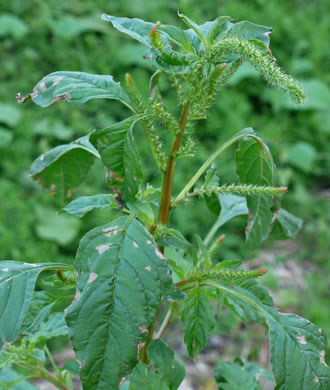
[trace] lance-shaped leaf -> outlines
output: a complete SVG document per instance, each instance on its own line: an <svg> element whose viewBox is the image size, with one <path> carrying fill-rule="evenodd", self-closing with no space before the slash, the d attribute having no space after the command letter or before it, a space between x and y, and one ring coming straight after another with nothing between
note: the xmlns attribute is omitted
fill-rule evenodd
<svg viewBox="0 0 330 390"><path fill-rule="evenodd" d="M76 300L66 313L66 317L72 342L77 356L81 363L81 378L85 389L102 390L117 390L122 379L128 375L137 363L139 352L147 340L149 329L154 320L156 310L161 301L166 298L171 289L172 283L170 273L167 262L158 249L153 238L139 221L131 217L125 216L117 219L111 223L94 229L84 236L79 246L76 261L76 268L78 272L78 287Z"/></svg>
<svg viewBox="0 0 330 390"><path fill-rule="evenodd" d="M184 308L182 314L182 322L184 333L184 340L189 354L192 358L200 351L204 348L210 333L215 325L215 314L211 302L201 287L197 287L197 288L190 290L187 294L184 301Z"/></svg>
<svg viewBox="0 0 330 390"><path fill-rule="evenodd" d="M63 100L74 103L84 103L92 99L97 99L102 98L119 100L131 109L131 102L125 90L121 87L120 83L114 81L112 76L91 74L83 72L74 72L58 71L50 74L46 76L34 87L33 92L25 97L18 94L17 99L18 104L31 100L42 107L47 107L52 104Z"/></svg>
<svg viewBox="0 0 330 390"><path fill-rule="evenodd" d="M119 189L123 196L123 200L128 201L133 200L138 190L139 184L143 178L141 161L137 151L133 136L133 128L136 122L147 115L141 114L130 117L121 122L115 124L108 128L94 132L91 136L91 141L98 150L105 167L109 170L107 177L108 185L115 189Z"/></svg>
<svg viewBox="0 0 330 390"><path fill-rule="evenodd" d="M325 390L329 388L330 384L330 369L327 365L325 360L326 338L322 330L318 328L309 321L294 314L288 314L280 313L272 307L269 297L264 293L264 289L257 288L257 283L250 284L244 283L234 287L234 289L218 284L219 288L228 296L229 295L250 305L252 310L258 311L267 319L269 326L271 361L272 368L276 384L275 390Z"/></svg>
<svg viewBox="0 0 330 390"><path fill-rule="evenodd" d="M296 235L303 225L303 221L299 218L293 215L286 210L280 207L280 211L275 212L275 220L272 227L271 236L272 238L281 240L288 239L294 239Z"/></svg>
<svg viewBox="0 0 330 390"><path fill-rule="evenodd" d="M85 216L86 214L94 209L105 208L109 207L116 208L118 207L115 199L112 195L108 194L97 194L99 195L87 196L83 196L78 198L74 200L64 207L61 211L64 211L68 213L76 216L81 217Z"/></svg>
<svg viewBox="0 0 330 390"><path fill-rule="evenodd" d="M242 183L264 186L272 186L274 177L275 167L271 154L266 144L258 137L252 135L240 141L240 145L236 153L236 167L239 178ZM247 197L247 203L249 210L249 219L246 231L247 242L252 246L258 246L260 242L268 238L273 216L271 211L272 203L272 197L268 195L260 193L259 195Z"/></svg>
<svg viewBox="0 0 330 390"><path fill-rule="evenodd" d="M6 343L15 341L19 334L25 317L28 312L30 304L32 299L36 281L39 275L42 271L56 269L69 269L73 268L64 264L49 263L35 264L13 261L1 261L0 264L0 348Z"/></svg>
<svg viewBox="0 0 330 390"><path fill-rule="evenodd" d="M57 201L62 204L71 197L73 193L85 179L91 166L98 154L94 147L89 142L89 136L85 136L69 144L58 146L37 158L32 165L30 173L33 179L43 187L46 188Z"/></svg>

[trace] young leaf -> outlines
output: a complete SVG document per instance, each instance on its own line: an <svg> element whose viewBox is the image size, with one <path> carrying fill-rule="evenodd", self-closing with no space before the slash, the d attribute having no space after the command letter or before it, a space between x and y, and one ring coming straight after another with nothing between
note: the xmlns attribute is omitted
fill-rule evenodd
<svg viewBox="0 0 330 390"><path fill-rule="evenodd" d="M296 235L303 225L303 221L299 218L293 215L286 210L282 208L277 212L275 212L275 220L272 227L271 236L274 239L282 240L285 239L295 239Z"/></svg>
<svg viewBox="0 0 330 390"><path fill-rule="evenodd" d="M211 23L209 30L207 31L206 38L209 43L212 44L218 39L224 36L225 36L228 31L233 25L230 21L232 17L224 16L220 16L212 22Z"/></svg>
<svg viewBox="0 0 330 390"><path fill-rule="evenodd" d="M157 69L159 69L169 73L179 74L183 74L188 72L191 70L190 65L198 59L193 55L185 55L176 51L170 49L166 49L161 53L157 50L151 50L152 61L152 65Z"/></svg>
<svg viewBox="0 0 330 390"><path fill-rule="evenodd" d="M94 229L85 235L81 241L77 252L76 265L78 273L78 287L75 301L69 308L66 314L70 335L77 357L81 363L81 379L86 389L111 390L117 389L122 378L128 375L137 363L139 352L147 340L149 328L153 323L157 307L167 296L172 285L170 273L167 262L158 249L153 238L147 231L141 223L132 217L124 217L116 219L111 223Z"/></svg>
<svg viewBox="0 0 330 390"><path fill-rule="evenodd" d="M167 384L170 390L177 390L179 387L185 376L185 370L183 366L174 359L174 354L172 350L161 339L157 339L150 344L147 349L148 357L151 361L153 365L155 372L159 374L164 380Z"/></svg>
<svg viewBox="0 0 330 390"><path fill-rule="evenodd" d="M152 371L149 366L146 365L140 361L136 366L133 371L130 377L130 383L129 390L170 390L164 378L163 378L158 374Z"/></svg>
<svg viewBox="0 0 330 390"><path fill-rule="evenodd" d="M205 239L205 243L208 244L210 240L218 230L222 226L227 222L233 218L240 215L244 215L248 214L248 210L247 205L246 198L240 196L228 194L216 194L217 197L221 205L221 210L220 215Z"/></svg>
<svg viewBox="0 0 330 390"><path fill-rule="evenodd" d="M208 46L204 33L200 27L192 20L185 15L178 12L178 15L185 24L191 28L198 37L203 45L203 49L206 50Z"/></svg>
<svg viewBox="0 0 330 390"><path fill-rule="evenodd" d="M39 330L30 336L32 342L36 343L40 341L44 342L55 337L68 335L68 328L65 322L64 318L64 314L58 312L56 313L52 313L49 318L46 322L41 323Z"/></svg>
<svg viewBox="0 0 330 390"><path fill-rule="evenodd" d="M138 219L142 221L147 228L148 228L155 223L155 217L153 211L149 202L145 200L137 199L136 198L134 202L129 202L128 201L127 206L130 210Z"/></svg>
<svg viewBox="0 0 330 390"><path fill-rule="evenodd" d="M175 26L169 25L161 25L157 27L159 31L165 33L168 37L171 40L177 44L182 47L187 51L191 53L193 53L193 47L192 42L189 38L185 31Z"/></svg>
<svg viewBox="0 0 330 390"><path fill-rule="evenodd" d="M236 167L239 178L242 183L263 186L272 186L274 177L275 167L272 157L266 144L258 137L251 136L240 141L240 146L236 153ZM247 203L249 210L249 220L246 232L247 242L252 246L258 246L264 240L268 238L273 217L271 212L272 202L272 197L268 195L260 193L259 195L247 197Z"/></svg>
<svg viewBox="0 0 330 390"><path fill-rule="evenodd" d="M186 251L190 246L190 244L180 231L173 229L166 229L166 234L157 240L157 243L161 246L168 248L172 248L177 249L180 251Z"/></svg>
<svg viewBox="0 0 330 390"><path fill-rule="evenodd" d="M243 369L240 364L236 363L226 362L217 361L217 368L214 375L218 386L220 390L240 390L244 389L255 390L259 389L259 384L256 379L255 375L248 372Z"/></svg>
<svg viewBox="0 0 330 390"><path fill-rule="evenodd" d="M231 36L248 40L253 39L262 42L267 46L269 46L270 40L269 36L274 30L270 27L255 24L248 21L242 21L232 25L230 29L227 34L228 37Z"/></svg>
<svg viewBox="0 0 330 390"><path fill-rule="evenodd" d="M92 145L88 141L89 136L85 136L69 144L58 146L37 158L32 165L30 173L33 179L48 190L57 201L62 204L68 199L84 180L95 158L98 154Z"/></svg>
<svg viewBox="0 0 330 390"><path fill-rule="evenodd" d="M108 208L106 207L116 208L118 207L115 199L109 194L97 194L99 195L87 196L83 196L78 198L74 200L64 207L61 211L65 211L70 214L77 216L81 218L91 211L96 208Z"/></svg>
<svg viewBox="0 0 330 390"><path fill-rule="evenodd" d="M115 124L108 128L91 133L91 142L98 150L105 167L110 171L108 175L108 185L122 192L123 201L133 201L138 190L138 186L143 176L140 158L136 149L132 132L135 124L138 120L143 119L146 115L142 114L133 116L121 122Z"/></svg>
<svg viewBox="0 0 330 390"><path fill-rule="evenodd" d="M34 264L12 261L1 261L0 264L0 349L6 343L15 341L20 333L24 318L28 312L35 286L36 281L40 273L45 270L66 269L71 268L70 266L63 264L50 263Z"/></svg>
<svg viewBox="0 0 330 390"><path fill-rule="evenodd" d="M190 290L187 294L184 301L184 308L182 314L182 324L184 332L184 340L189 354L192 358L205 347L206 343L211 332L215 325L215 314L211 303L201 287L197 287L197 288Z"/></svg>
<svg viewBox="0 0 330 390"><path fill-rule="evenodd" d="M31 100L42 107L47 107L52 104L63 100L74 103L84 103L92 99L97 99L102 98L119 100L131 109L131 102L129 97L119 83L114 81L112 76L91 74L83 72L74 72L59 71L50 74L44 77L34 88L32 93L23 98L18 93L17 100L19 104Z"/></svg>

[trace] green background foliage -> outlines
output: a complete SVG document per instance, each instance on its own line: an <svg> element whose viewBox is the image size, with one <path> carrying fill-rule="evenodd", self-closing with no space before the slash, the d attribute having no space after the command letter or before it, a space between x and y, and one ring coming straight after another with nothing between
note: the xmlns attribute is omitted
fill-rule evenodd
<svg viewBox="0 0 330 390"><path fill-rule="evenodd" d="M1 62L0 85L0 200L0 258L39 263L50 261L72 264L80 236L96 226L107 223L117 210L97 210L80 220L68 214L55 215L63 205L57 203L29 177L29 170L33 161L51 148L85 135L95 128L101 129L126 118L129 112L118 102L111 100L92 101L80 107L62 102L44 109L32 104L16 105L15 94L20 91L24 96L31 91L33 86L46 75L57 70L88 72L94 74L108 74L124 84L124 72L130 72L147 99L148 92L145 80L151 76L151 66L142 58L146 48L121 34L99 18L102 13L119 16L139 17L152 22L159 21L170 24L178 24L177 9L200 23L220 15L229 15L238 20L249 20L254 23L272 26L271 49L279 64L300 81L307 91L308 99L304 106L296 107L282 92L268 88L251 66L245 63L219 95L207 121L200 121L196 129L197 146L195 160L179 160L176 181L181 186L219 144L241 129L250 126L257 130L269 145L278 168L275 184L289 187L289 192L282 201L284 207L305 221L294 248L286 249L284 243L265 242L262 253L275 253L273 262L267 265L270 270L264 281L278 297L278 302L285 310L297 312L325 329L329 337L328 314L329 291L327 278L330 268L327 259L330 239L329 226L329 178L330 164L329 147L330 125L330 56L328 48L330 1L281 0L277 1L255 0L220 1L172 0L146 1L66 0L2 0L0 7L0 52ZM173 216L172 227L179 227L189 237L196 233L203 236L216 217L203 201L196 200L192 210L184 207ZM221 259L246 259L247 250L241 223L247 216L239 216L218 233L228 233L219 253ZM100 163L95 161L90 175L73 197L107 192ZM292 284L297 287L296 295L276 271L277 267L287 268L287 254L292 252L302 273L302 283ZM156 186L160 185L143 137L143 130L138 126L134 133L149 180ZM231 150L218 168L221 183L237 181ZM169 108L176 112L176 102L169 91L169 86L164 81L161 86ZM226 330L226 319L221 328L214 330L221 333ZM252 261L258 253L250 251L248 256Z"/></svg>

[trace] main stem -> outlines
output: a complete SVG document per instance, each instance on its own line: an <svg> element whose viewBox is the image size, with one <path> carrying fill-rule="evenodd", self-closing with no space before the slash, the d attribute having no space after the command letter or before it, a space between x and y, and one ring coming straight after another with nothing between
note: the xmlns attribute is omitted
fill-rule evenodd
<svg viewBox="0 0 330 390"><path fill-rule="evenodd" d="M188 113L189 113L189 103L186 103L182 111L179 123L179 127L180 131L174 140L171 147L163 180L160 206L158 218L158 223L165 225L168 225L169 220L171 200L173 184L176 160L175 159L175 154L178 150L181 144L186 125Z"/></svg>

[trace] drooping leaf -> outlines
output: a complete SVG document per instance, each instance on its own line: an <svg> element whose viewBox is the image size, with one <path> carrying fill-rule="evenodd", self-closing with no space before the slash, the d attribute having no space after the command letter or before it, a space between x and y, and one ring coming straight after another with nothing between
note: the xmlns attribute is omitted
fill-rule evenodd
<svg viewBox="0 0 330 390"><path fill-rule="evenodd" d="M275 220L272 227L271 236L274 239L282 240L285 239L295 239L296 235L301 228L303 224L303 220L293 215L286 210L282 208L277 212L275 212Z"/></svg>
<svg viewBox="0 0 330 390"><path fill-rule="evenodd" d="M73 215L77 216L81 218L94 209L105 208L110 207L117 208L117 204L115 199L112 195L108 194L97 194L99 195L87 196L83 196L76 199L71 202L67 205L61 210Z"/></svg>
<svg viewBox="0 0 330 390"><path fill-rule="evenodd" d="M231 36L248 40L257 40L264 43L267 46L269 46L270 40L269 36L274 30L270 27L255 24L248 21L241 21L234 24L230 29L227 34L227 36Z"/></svg>
<svg viewBox="0 0 330 390"><path fill-rule="evenodd" d="M42 271L56 269L70 269L70 265L51 263L33 264L14 261L1 261L0 264L0 349L4 343L15 341L20 333L24 318L28 312L32 298L37 278Z"/></svg>
<svg viewBox="0 0 330 390"><path fill-rule="evenodd" d="M259 384L256 379L255 375L250 373L243 369L241 365L237 363L225 362L217 361L216 365L217 367L214 375L218 386L219 386L219 390L239 390L244 389L255 390L259 389Z"/></svg>
<svg viewBox="0 0 330 390"><path fill-rule="evenodd" d="M211 303L209 299L202 288L198 287L189 291L186 296L184 302L184 308L182 314L182 322L184 333L184 340L189 354L192 358L205 347L206 343L211 332L215 325L215 314Z"/></svg>
<svg viewBox="0 0 330 390"><path fill-rule="evenodd" d="M158 374L152 371L150 367L140 361L136 366L133 371L130 377L130 383L129 390L156 390L154 389L161 390L170 390L165 380Z"/></svg>
<svg viewBox="0 0 330 390"><path fill-rule="evenodd" d="M150 48L152 47L149 36L150 31L156 24L149 22L136 18L117 17L105 14L102 14L102 18L103 20L111 22L114 28L115 28L119 31L124 33L137 40L141 43Z"/></svg>
<svg viewBox="0 0 330 390"><path fill-rule="evenodd" d="M58 146L37 158L32 165L30 173L33 179L49 191L54 198L62 204L71 197L73 193L85 179L90 168L95 158L98 154L92 145L88 141L88 136L79 139L69 144Z"/></svg>
<svg viewBox="0 0 330 390"><path fill-rule="evenodd" d="M127 201L134 200L136 194L138 190L138 186L143 177L141 162L134 142L133 133L133 128L136 122L147 115L141 114L130 117L123 121L115 124L108 128L93 132L90 139L99 152L105 167L109 170L107 180L110 187L120 190L122 193L123 200Z"/></svg>
<svg viewBox="0 0 330 390"><path fill-rule="evenodd" d="M77 254L76 263L76 268L78 272L78 288L76 298L72 306L67 310L66 317L70 334L77 358L81 361L81 378L85 388L99 390L117 390L121 379L129 374L136 364L139 352L148 337L148 330L154 320L156 309L162 300L166 298L171 289L172 282L168 265L163 256L158 250L154 240L141 223L132 217L126 217L117 218L111 223L94 229L85 235L81 241Z"/></svg>
<svg viewBox="0 0 330 390"><path fill-rule="evenodd" d="M275 390L325 390L329 388L330 384L330 369L327 365L325 360L326 338L322 330L318 328L309 321L294 314L281 313L274 309L270 298L265 289L261 288L255 281L252 285L250 280L233 287L235 290L222 286L219 288L224 290L226 294L237 301L240 300L251 306L252 310L260 312L267 320L269 327L269 332L272 370L275 378L276 385Z"/></svg>
<svg viewBox="0 0 330 390"><path fill-rule="evenodd" d="M34 88L32 93L23 98L19 94L17 98L18 103L22 103L31 100L42 107L47 107L52 104L63 100L74 103L84 103L92 99L97 99L102 98L119 100L128 107L131 107L131 101L124 89L121 87L120 83L114 81L112 76L91 74L83 72L76 72L58 71L45 76Z"/></svg>
<svg viewBox="0 0 330 390"><path fill-rule="evenodd" d="M272 186L275 172L275 166L269 150L266 144L258 136L250 136L240 141L240 145L236 153L236 167L240 182L247 184L266 186ZM252 246L258 246L260 242L268 238L273 216L271 211L272 203L272 197L265 194L259 194L259 195L247 197L247 203L249 210L249 218L248 225L246 229L246 236L248 244Z"/></svg>
<svg viewBox="0 0 330 390"><path fill-rule="evenodd" d="M163 378L167 384L170 390L177 390L179 387L185 376L185 370L183 366L178 362L174 358L174 354L172 350L161 339L157 339L150 344L147 349L148 357L151 361L153 365L155 372L159 374Z"/></svg>

